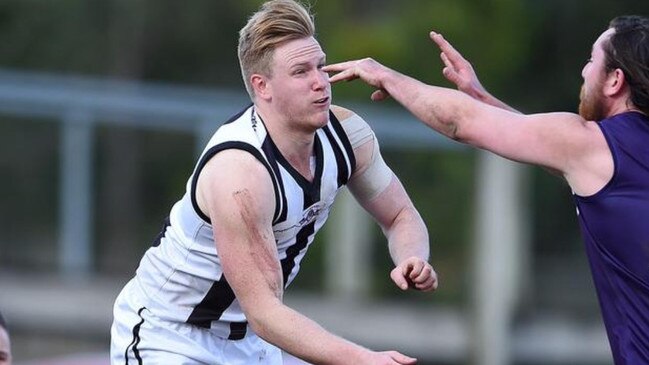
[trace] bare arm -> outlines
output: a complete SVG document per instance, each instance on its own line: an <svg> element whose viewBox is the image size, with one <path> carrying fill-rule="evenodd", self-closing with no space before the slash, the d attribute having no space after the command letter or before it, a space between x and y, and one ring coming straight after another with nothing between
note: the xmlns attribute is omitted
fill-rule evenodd
<svg viewBox="0 0 649 365"><path fill-rule="evenodd" d="M200 175L197 193L198 202L208 214L213 224L214 236L223 271L239 302L253 331L267 341L298 357L315 364L346 364L351 362L361 364L412 364L415 360L395 352L373 352L329 333L316 323L283 304L283 278L272 228L272 218L274 207L272 182L265 168L250 154L236 150L226 150L218 154L210 160Z"/></svg>
<svg viewBox="0 0 649 365"><path fill-rule="evenodd" d="M518 113L518 111L500 100L496 98L485 89L479 80L471 64L440 34L432 31L430 34L431 39L437 44L441 51L440 56L445 66L442 71L443 75L461 91L474 98L487 104L506 110Z"/></svg>
<svg viewBox="0 0 649 365"><path fill-rule="evenodd" d="M427 228L399 180L384 162L380 154L379 146L371 129L363 120L346 109L338 108L332 108L342 122L347 132L345 125L346 116L358 118L355 122L361 125L365 134L369 138L357 143L352 141L356 158L356 168L348 184L350 190L361 206L370 213L380 226L388 240L388 244L391 256L396 267L391 271L391 278L403 291L410 286L418 290L427 291L436 289L438 284L436 274L429 262L429 238Z"/></svg>
<svg viewBox="0 0 649 365"><path fill-rule="evenodd" d="M478 101L458 91L428 85L390 69L371 59L366 59L325 66L325 71L340 71L330 78L331 82L360 78L378 89L371 97L376 101L390 95L428 126L448 137L495 153L512 160L544 166L561 172L576 193L582 195L590 195L605 185L612 175L613 169L612 157L602 132L594 122L587 122L577 115L570 113L557 113L526 115L510 112Z"/></svg>

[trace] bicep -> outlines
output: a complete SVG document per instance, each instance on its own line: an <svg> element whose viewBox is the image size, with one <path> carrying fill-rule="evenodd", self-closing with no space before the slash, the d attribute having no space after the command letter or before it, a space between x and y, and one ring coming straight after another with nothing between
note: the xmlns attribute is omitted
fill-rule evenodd
<svg viewBox="0 0 649 365"><path fill-rule="evenodd" d="M356 160L356 168L349 181L348 186L357 201L377 222L384 229L392 226L398 215L412 207L412 203L401 183L382 157L378 141L370 126L362 118L348 111L346 117L341 123L351 142Z"/></svg>
<svg viewBox="0 0 649 365"><path fill-rule="evenodd" d="M281 298L282 288L282 276L272 228L272 218L274 211L273 186L267 171L260 162L247 153L238 151L223 151L209 161L201 175L198 188L208 212L211 220L217 250L224 274L245 311L251 308L250 302L276 299Z"/></svg>
<svg viewBox="0 0 649 365"><path fill-rule="evenodd" d="M372 134L372 139L355 148L356 162L356 168L348 184L350 191L361 206L384 228L391 226L397 216L405 208L412 205L410 200L399 180L383 159L376 139Z"/></svg>
<svg viewBox="0 0 649 365"><path fill-rule="evenodd" d="M502 110L483 104L479 108L461 136L461 140L474 146L488 150L501 156L515 161L539 165L560 171L565 174L571 169L575 162L583 158L584 154L589 152L588 146L592 144L594 135L598 133L597 125L585 121L577 115L570 113L555 113L523 115Z"/></svg>

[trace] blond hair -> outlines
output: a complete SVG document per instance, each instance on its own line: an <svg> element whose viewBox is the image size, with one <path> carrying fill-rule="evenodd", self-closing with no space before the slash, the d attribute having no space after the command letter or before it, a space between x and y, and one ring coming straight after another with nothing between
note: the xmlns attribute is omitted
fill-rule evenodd
<svg viewBox="0 0 649 365"><path fill-rule="evenodd" d="M315 28L312 15L303 5L293 0L271 0L263 4L259 10L250 17L247 23L239 32L238 56L242 75L246 89L254 100L254 91L250 82L250 76L256 73L271 77L271 73L274 50L279 46L288 41L314 36Z"/></svg>

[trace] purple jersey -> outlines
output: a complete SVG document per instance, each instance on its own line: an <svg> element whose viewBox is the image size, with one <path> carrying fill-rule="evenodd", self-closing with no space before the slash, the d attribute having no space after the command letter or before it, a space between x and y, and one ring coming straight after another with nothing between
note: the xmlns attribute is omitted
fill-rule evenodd
<svg viewBox="0 0 649 365"><path fill-rule="evenodd" d="M613 156L614 164L614 173L612 178L601 191L592 196L586 197L575 196L582 233L608 337L616 365L649 364L649 118L641 113L628 112L605 119L599 123Z"/></svg>

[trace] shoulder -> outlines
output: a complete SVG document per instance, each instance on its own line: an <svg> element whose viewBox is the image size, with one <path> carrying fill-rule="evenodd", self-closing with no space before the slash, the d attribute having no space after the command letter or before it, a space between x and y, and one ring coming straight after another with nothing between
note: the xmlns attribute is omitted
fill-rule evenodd
<svg viewBox="0 0 649 365"><path fill-rule="evenodd" d="M336 105L331 105L330 109L331 111L338 120L342 122L347 120L352 117L357 115L356 113L349 109Z"/></svg>
<svg viewBox="0 0 649 365"><path fill-rule="evenodd" d="M220 211L219 207L232 207L238 205L232 205L232 199L238 200L242 197L241 192L246 191L246 199L251 199L250 207L255 206L259 214L272 217L274 198L274 191L272 179L266 166L257 158L247 151L236 149L227 149L218 153L208 161L198 178L196 194L199 206L211 218L215 212Z"/></svg>
<svg viewBox="0 0 649 365"><path fill-rule="evenodd" d="M216 153L206 164L199 177L199 183L201 179L210 181L209 185L216 183L220 185L231 184L235 185L252 181L259 182L264 176L269 177L269 173L264 163L257 157L250 152L253 150L247 150L235 148L230 148Z"/></svg>
<svg viewBox="0 0 649 365"><path fill-rule="evenodd" d="M374 133L371 127L364 119L354 112L348 109L332 104L331 109L332 112L340 122L341 126L348 138L353 149L356 150L360 146L371 140L375 139Z"/></svg>

